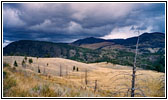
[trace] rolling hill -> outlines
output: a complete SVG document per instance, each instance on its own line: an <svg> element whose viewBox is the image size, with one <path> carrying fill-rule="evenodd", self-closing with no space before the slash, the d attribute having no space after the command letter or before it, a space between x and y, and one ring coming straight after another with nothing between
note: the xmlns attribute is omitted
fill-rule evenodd
<svg viewBox="0 0 168 100"><path fill-rule="evenodd" d="M45 58L27 57L27 60L32 59L34 63L25 62L27 67L23 67L22 62L26 58L22 56L4 56L3 59L4 64L3 69L4 82L3 95L6 97L131 97L130 91L128 91L131 87L131 80L132 68L128 66L123 66L104 62L88 64L75 61L61 58ZM144 70L137 67L136 78L136 86L135 97L165 97L164 78L164 73L148 70ZM15 60L18 65L17 67L12 64ZM97 79L97 86L95 90L95 82ZM86 82L86 69L87 71L87 85ZM72 69L75 65L75 70ZM39 68L40 72L37 72ZM60 75L61 72L61 77Z"/></svg>
<svg viewBox="0 0 168 100"><path fill-rule="evenodd" d="M107 40L91 37L89 38L81 39L69 44L65 43L55 43L42 41L24 40L16 41L10 44L3 48L3 55L6 56L13 55L18 56L22 56L43 57L57 57L70 59L78 61L87 63L100 62L104 62L104 61L116 64L132 66L134 57L135 47L137 37L134 37L126 39L119 39ZM159 71L164 72L165 66L164 59L166 58L164 57L165 51L165 36L163 33L159 33L155 32L156 33L145 33L141 35L140 34L139 53L137 60L137 66L146 69L150 69Z"/></svg>

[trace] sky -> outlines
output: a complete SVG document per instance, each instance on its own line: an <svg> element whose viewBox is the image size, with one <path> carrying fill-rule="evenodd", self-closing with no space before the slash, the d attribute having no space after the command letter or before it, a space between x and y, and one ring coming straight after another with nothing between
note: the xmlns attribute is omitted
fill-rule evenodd
<svg viewBox="0 0 168 100"><path fill-rule="evenodd" d="M78 39L89 37L97 37L105 39L111 39L126 38L133 37L138 35L137 30L139 30L141 34L147 32L151 33L152 32L165 32L165 3L121 3L109 2L107 3L3 3L3 47L14 41L21 40L35 40L57 42L62 42L69 43L74 41Z"/></svg>

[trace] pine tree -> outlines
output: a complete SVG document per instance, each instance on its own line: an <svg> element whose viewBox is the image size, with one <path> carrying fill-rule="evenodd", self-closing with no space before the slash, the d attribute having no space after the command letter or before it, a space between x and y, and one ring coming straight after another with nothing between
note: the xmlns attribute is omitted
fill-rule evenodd
<svg viewBox="0 0 168 100"><path fill-rule="evenodd" d="M75 66L73 66L73 71L75 71Z"/></svg>
<svg viewBox="0 0 168 100"><path fill-rule="evenodd" d="M17 67L18 65L16 61L15 59L14 66Z"/></svg>
<svg viewBox="0 0 168 100"><path fill-rule="evenodd" d="M29 64L33 63L33 60L31 59L29 59Z"/></svg>
<svg viewBox="0 0 168 100"><path fill-rule="evenodd" d="M24 59L25 59L26 62L27 60L27 56L26 55Z"/></svg>
<svg viewBox="0 0 168 100"><path fill-rule="evenodd" d="M25 63L25 62L23 59L22 63L22 67Z"/></svg>
<svg viewBox="0 0 168 100"><path fill-rule="evenodd" d="M78 66L76 70L77 72L78 70Z"/></svg>

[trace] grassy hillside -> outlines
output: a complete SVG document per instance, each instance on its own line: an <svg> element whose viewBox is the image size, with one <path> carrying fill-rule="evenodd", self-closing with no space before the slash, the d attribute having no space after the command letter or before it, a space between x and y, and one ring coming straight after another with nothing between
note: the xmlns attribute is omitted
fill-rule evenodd
<svg viewBox="0 0 168 100"><path fill-rule="evenodd" d="M4 56L3 59L4 64L3 69L3 96L10 97L68 97L100 97L130 97L131 78L132 68L128 66L125 66L103 62L104 63L97 63L87 64L70 60L59 58L40 58L28 57L26 62L25 58L20 56ZM136 96L141 97L145 96L150 97L164 97L164 73L161 73L149 70L143 70L139 68L137 69L136 86ZM26 63L26 67L21 64L24 59ZM29 59L33 59L33 63L29 64ZM16 60L18 67L13 65ZM86 69L87 71L87 86L86 83ZM38 65L40 70L40 74L38 71ZM95 82L97 82L96 89L95 88ZM61 77L60 74L60 68L61 70ZM75 65L75 70L73 69Z"/></svg>
<svg viewBox="0 0 168 100"><path fill-rule="evenodd" d="M22 40L21 41L17 41L10 44L6 47L3 50L3 54L6 56L11 56L15 55L16 56L24 56L43 57L56 57L65 58L69 59L86 63L104 62L108 62L123 65L127 65L132 66L132 64L134 56L135 48L131 49L123 46L116 45L112 45L108 46L109 44L109 42L92 44L92 47L97 48L96 50L89 49L87 48L83 48L67 44L61 43L56 43L40 41ZM156 48L147 48L147 50L145 49L141 50L140 48L137 61L137 66L142 68L147 69L155 70L160 72L164 72L165 71L164 58L164 50ZM100 47L100 45L107 45L104 47ZM147 51L151 50L150 51L152 52L145 52ZM83 47L88 47L86 45Z"/></svg>

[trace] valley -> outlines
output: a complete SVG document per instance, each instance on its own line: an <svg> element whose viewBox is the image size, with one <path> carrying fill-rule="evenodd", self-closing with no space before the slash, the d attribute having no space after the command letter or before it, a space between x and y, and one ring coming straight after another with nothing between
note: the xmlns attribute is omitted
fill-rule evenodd
<svg viewBox="0 0 168 100"><path fill-rule="evenodd" d="M5 1L1 1L1 29L1 89L1 99L114 99L163 99L167 98L167 29L166 31L167 25L167 2L163 0L161 1L151 1L147 2L141 1L91 1L43 1Z"/></svg>

